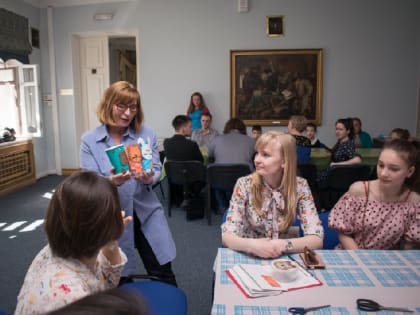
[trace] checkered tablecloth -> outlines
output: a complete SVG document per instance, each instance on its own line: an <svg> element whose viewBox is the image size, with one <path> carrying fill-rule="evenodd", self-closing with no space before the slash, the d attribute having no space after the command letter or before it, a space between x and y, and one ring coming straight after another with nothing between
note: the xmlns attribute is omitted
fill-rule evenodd
<svg viewBox="0 0 420 315"><path fill-rule="evenodd" d="M315 271L315 276L323 282L323 286L282 293L280 296L249 299L244 297L224 271L237 264L267 264L271 261L257 258L225 248L220 248L216 259L215 296L212 308L211 315L272 315L289 314L287 308L294 306L300 306L304 307L331 304L332 307L311 312L311 314L373 314L357 310L355 302L357 298L370 298L383 305L407 307L420 314L420 251L373 251L361 250L357 251L327 250L316 250L326 264L326 269ZM380 311L381 315L402 313L387 311ZM299 256L295 254L294 258L299 261Z"/></svg>

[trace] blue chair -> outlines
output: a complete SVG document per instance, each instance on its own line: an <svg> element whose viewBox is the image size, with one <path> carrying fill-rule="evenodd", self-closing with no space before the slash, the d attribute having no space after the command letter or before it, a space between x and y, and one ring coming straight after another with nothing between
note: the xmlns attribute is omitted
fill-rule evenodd
<svg viewBox="0 0 420 315"><path fill-rule="evenodd" d="M311 149L310 145L309 147L297 145L296 147L297 159L297 163L300 164L308 164L310 161Z"/></svg>
<svg viewBox="0 0 420 315"><path fill-rule="evenodd" d="M146 281L138 281L122 285L120 288L127 290L134 290L140 293L146 301L152 314L157 315L187 315L187 299L185 293L179 288L161 281L152 281L148 280Z"/></svg>
<svg viewBox="0 0 420 315"><path fill-rule="evenodd" d="M339 243L338 235L337 231L330 229L328 225L328 219L330 212L329 211L325 212L317 213L322 223L324 231L323 249L334 249ZM293 223L292 222L292 226L299 226L299 236L303 237L303 231L300 225L300 220L296 217ZM227 209L224 213L222 220L222 223L226 221L226 219L227 213L229 209Z"/></svg>
<svg viewBox="0 0 420 315"><path fill-rule="evenodd" d="M328 219L330 212L331 211L325 211L327 212L322 212L318 214L323 226L324 230L323 250L324 249L333 249L339 244L338 233L337 231L329 228L328 223Z"/></svg>
<svg viewBox="0 0 420 315"><path fill-rule="evenodd" d="M330 211L325 212L317 213L322 223L324 231L323 249L334 249L339 243L338 235L337 231L330 229L328 225L328 216L329 218ZM303 232L300 226L300 220L296 217L292 225L293 226L299 226L299 235L303 237Z"/></svg>

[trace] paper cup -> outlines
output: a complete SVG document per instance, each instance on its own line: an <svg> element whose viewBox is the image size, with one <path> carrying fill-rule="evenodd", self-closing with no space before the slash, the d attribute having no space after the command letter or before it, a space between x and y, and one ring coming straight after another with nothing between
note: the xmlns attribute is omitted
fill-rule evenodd
<svg viewBox="0 0 420 315"><path fill-rule="evenodd" d="M114 146L107 149L105 151L112 165L115 169L115 174L121 173L124 171L128 171L129 169L128 161L125 150L123 144L119 144L121 145Z"/></svg>
<svg viewBox="0 0 420 315"><path fill-rule="evenodd" d="M281 282L291 282L297 279L298 270L296 266L292 261L284 259L278 259L271 262L272 274L273 278Z"/></svg>

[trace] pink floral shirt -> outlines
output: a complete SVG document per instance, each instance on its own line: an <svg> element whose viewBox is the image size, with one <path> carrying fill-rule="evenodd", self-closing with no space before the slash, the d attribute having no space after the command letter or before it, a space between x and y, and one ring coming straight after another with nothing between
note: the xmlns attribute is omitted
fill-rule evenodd
<svg viewBox="0 0 420 315"><path fill-rule="evenodd" d="M250 174L249 176L238 179L234 189L225 223L222 224L222 233L230 232L240 237L249 238L271 238L273 239L289 237L287 232L280 229L285 219L285 201L280 189L271 189L268 185L264 184L262 192L263 196L262 211L262 215L259 215L253 205L253 200L250 191L252 178ZM305 236L308 235L316 235L323 239L323 228L316 209L310 189L305 179L297 177L297 215L300 219L301 226Z"/></svg>
<svg viewBox="0 0 420 315"><path fill-rule="evenodd" d="M373 200L369 200L366 204L366 197L360 197L352 195L347 192L337 203L332 210L329 216L329 227L336 230L340 233L353 237L359 248L370 249L391 249L398 245L399 241L403 239L416 243L420 243L420 203L415 203L407 201L393 202L388 202Z"/></svg>
<svg viewBox="0 0 420 315"><path fill-rule="evenodd" d="M118 286L121 272L127 261L126 255L120 250L121 258L121 263L117 265L112 265L100 251L98 258L95 274L84 264L78 260L74 259L64 259L59 257L53 256L49 244L39 252L33 261L25 277L23 285L18 296L15 315L44 314L62 307L93 293Z"/></svg>

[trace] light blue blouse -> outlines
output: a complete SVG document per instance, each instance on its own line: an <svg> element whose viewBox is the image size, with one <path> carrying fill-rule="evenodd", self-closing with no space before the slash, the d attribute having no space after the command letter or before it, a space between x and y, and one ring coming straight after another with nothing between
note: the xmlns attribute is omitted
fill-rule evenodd
<svg viewBox="0 0 420 315"><path fill-rule="evenodd" d="M130 179L125 183L118 187L119 196L122 209L129 217L135 211L141 223L141 228L151 247L159 263L162 265L173 260L176 256L176 251L175 244L166 219L163 208L151 186L142 184L134 179ZM85 170L93 171L103 176L110 176L112 166L105 152L106 149L116 144L110 136L105 125L101 125L83 135L80 152L80 167ZM159 181L161 174L161 165L159 157L158 146L156 135L150 128L142 127L139 131L135 131L129 128L123 136L121 143L125 145L136 143L138 138L141 137L146 140L150 139L153 155L153 169L154 171L153 184ZM127 225L123 234L119 241L119 245L127 256L128 261L122 273L123 277L136 272L135 257L135 251L133 223L132 222Z"/></svg>

